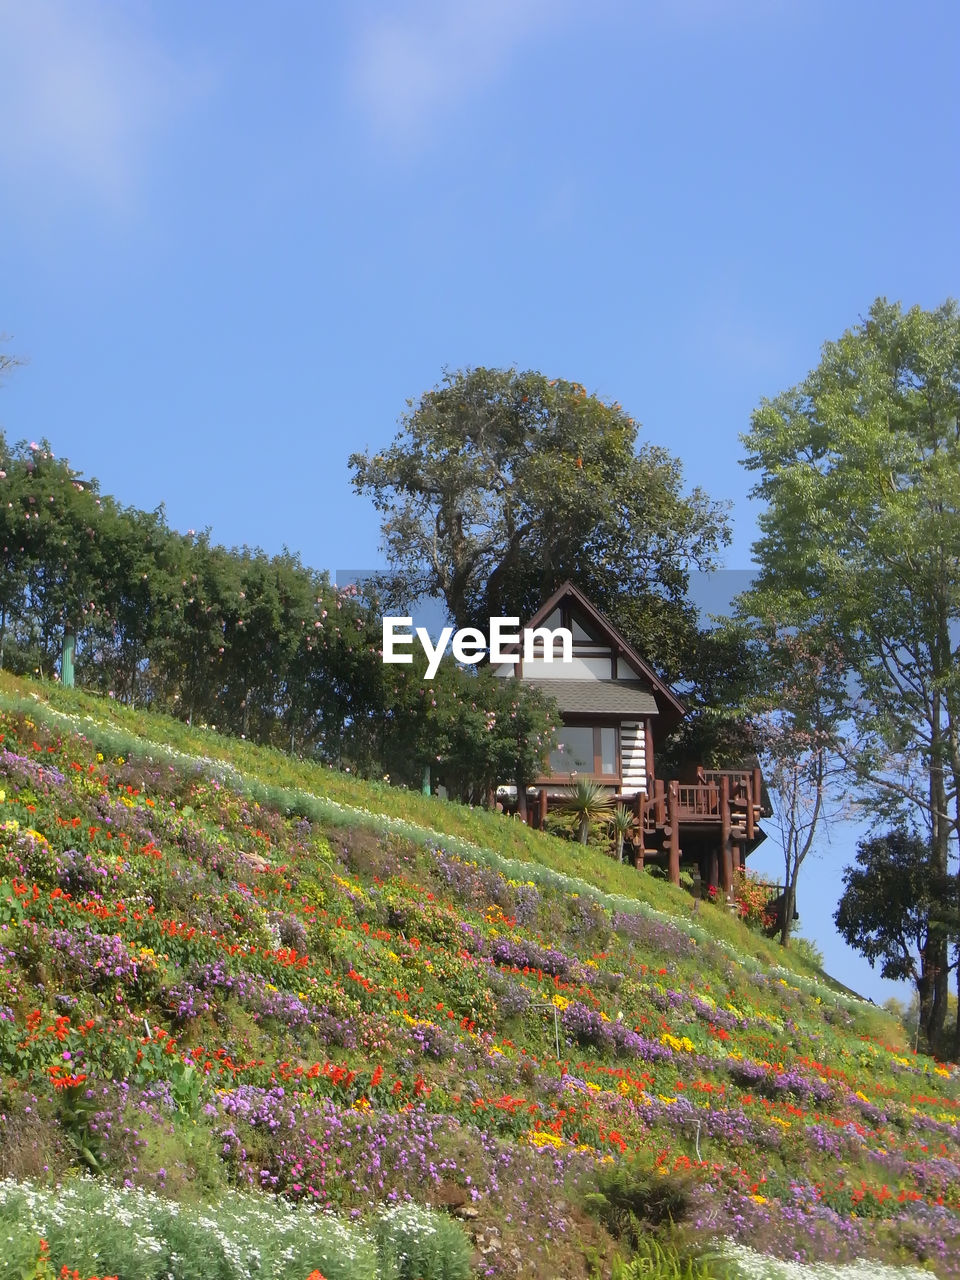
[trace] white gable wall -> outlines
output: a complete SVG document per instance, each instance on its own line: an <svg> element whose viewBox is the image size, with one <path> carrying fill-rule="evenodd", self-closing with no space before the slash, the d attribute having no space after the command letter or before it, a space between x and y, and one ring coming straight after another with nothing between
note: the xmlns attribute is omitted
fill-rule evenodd
<svg viewBox="0 0 960 1280"><path fill-rule="evenodd" d="M646 760L645 723L641 721L620 723L622 791L626 792L646 789Z"/></svg>

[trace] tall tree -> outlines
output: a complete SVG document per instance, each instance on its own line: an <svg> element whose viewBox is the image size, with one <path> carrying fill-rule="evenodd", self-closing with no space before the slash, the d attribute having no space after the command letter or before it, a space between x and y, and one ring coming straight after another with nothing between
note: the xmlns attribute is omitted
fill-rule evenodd
<svg viewBox="0 0 960 1280"><path fill-rule="evenodd" d="M385 603L405 606L426 594L441 595L458 626L486 626L490 616L530 616L557 585L569 577L675 680L691 659L691 637L696 635L696 613L687 597L689 569L714 567L717 552L729 539L725 511L698 489L683 494L681 464L664 449L637 440L637 425L618 404L607 404L576 383L547 379L540 373L479 368L447 375L442 384L410 404L391 447L374 455L355 453L350 459L356 492L369 495L382 516L382 532L391 572Z"/></svg>
<svg viewBox="0 0 960 1280"><path fill-rule="evenodd" d="M797 911L797 892L801 870L807 858L830 833L831 826L850 811L843 787L842 725L840 720L844 689L844 656L833 641L812 629L796 632L769 624L756 624L753 630L753 643L757 651L752 670L760 679L747 704L753 713L755 739L773 801L773 819L782 851L784 884L779 917L780 943L787 947Z"/></svg>
<svg viewBox="0 0 960 1280"><path fill-rule="evenodd" d="M819 365L796 387L759 407L746 437L747 467L761 474L754 493L768 503L760 518L762 535L754 550L761 572L744 608L789 627L831 634L843 654L847 676L840 713L851 729L845 759L852 776L882 815L928 825L931 873L947 874L950 844L960 828L960 653L956 644L960 599L960 317L953 301L931 312L876 300L865 320L825 347ZM931 1026L940 1027L946 1009L947 937L936 929L923 957L933 979Z"/></svg>
<svg viewBox="0 0 960 1280"><path fill-rule="evenodd" d="M958 933L958 919L951 877L943 876L932 868L928 842L917 833L901 828L859 842L855 867L846 868L843 875L844 890L834 917L837 928L846 941L874 965L879 961L883 978L914 981L919 1001L919 1022L932 1048L938 1030L933 1017L934 976L926 956L929 949L937 946L940 933L955 939ZM960 1049L955 1036L954 1058Z"/></svg>

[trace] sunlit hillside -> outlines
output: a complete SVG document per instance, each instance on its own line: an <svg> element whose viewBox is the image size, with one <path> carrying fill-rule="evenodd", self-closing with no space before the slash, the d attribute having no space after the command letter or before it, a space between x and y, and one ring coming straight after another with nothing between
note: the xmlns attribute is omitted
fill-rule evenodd
<svg viewBox="0 0 960 1280"><path fill-rule="evenodd" d="M894 1022L715 907L589 849L534 833L512 820L377 785L68 690L3 678L0 687L0 1233L0 1276L356 1279L794 1275L771 1261L871 1262L960 1276L960 1087L949 1069L911 1052Z"/></svg>

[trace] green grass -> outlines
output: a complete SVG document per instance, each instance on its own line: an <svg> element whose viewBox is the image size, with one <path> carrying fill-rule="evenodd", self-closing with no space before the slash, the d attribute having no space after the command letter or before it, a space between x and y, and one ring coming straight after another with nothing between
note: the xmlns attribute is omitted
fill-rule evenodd
<svg viewBox="0 0 960 1280"><path fill-rule="evenodd" d="M367 780L278 751L224 735L211 728L189 726L169 716L127 706L101 696L47 682L36 682L0 672L0 707L35 714L51 727L81 733L109 754L141 754L161 758L172 752L235 771L230 782L264 805L326 821L384 829L384 825L420 843L463 841L474 847L463 851L483 858L501 872L573 891L598 896L608 906L641 904L664 915L701 941L709 939L726 944L740 957L767 967L778 966L822 983L839 995L849 991L809 962L752 931L723 908L696 902L686 891L615 860L599 850L535 831L514 818Z"/></svg>

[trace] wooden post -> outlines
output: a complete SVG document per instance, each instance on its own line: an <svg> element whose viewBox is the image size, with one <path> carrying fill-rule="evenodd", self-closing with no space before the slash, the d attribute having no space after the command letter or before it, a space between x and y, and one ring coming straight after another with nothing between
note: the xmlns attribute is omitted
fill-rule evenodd
<svg viewBox="0 0 960 1280"><path fill-rule="evenodd" d="M754 807L755 799L755 779L752 774L748 774L746 778L746 836L748 840L753 840L755 836L755 811Z"/></svg>
<svg viewBox="0 0 960 1280"><path fill-rule="evenodd" d="M721 782L721 886L728 901L731 897L733 886L733 869L731 823L730 780L729 775L723 775Z"/></svg>
<svg viewBox="0 0 960 1280"><path fill-rule="evenodd" d="M651 780L655 778L655 766L653 736L650 717L647 717L644 722L645 746L645 772Z"/></svg>
<svg viewBox="0 0 960 1280"><path fill-rule="evenodd" d="M548 802L547 791L545 787L541 787L539 791L539 829L544 831L548 810Z"/></svg>
<svg viewBox="0 0 960 1280"><path fill-rule="evenodd" d="M654 783L656 800L655 809L655 823L658 827L662 827L666 822L665 787L663 780L657 778Z"/></svg>
<svg viewBox="0 0 960 1280"><path fill-rule="evenodd" d="M668 820L670 828L669 843L669 878L672 884L679 885L680 858L681 854L679 832L679 784L676 780L669 782L668 801Z"/></svg>

